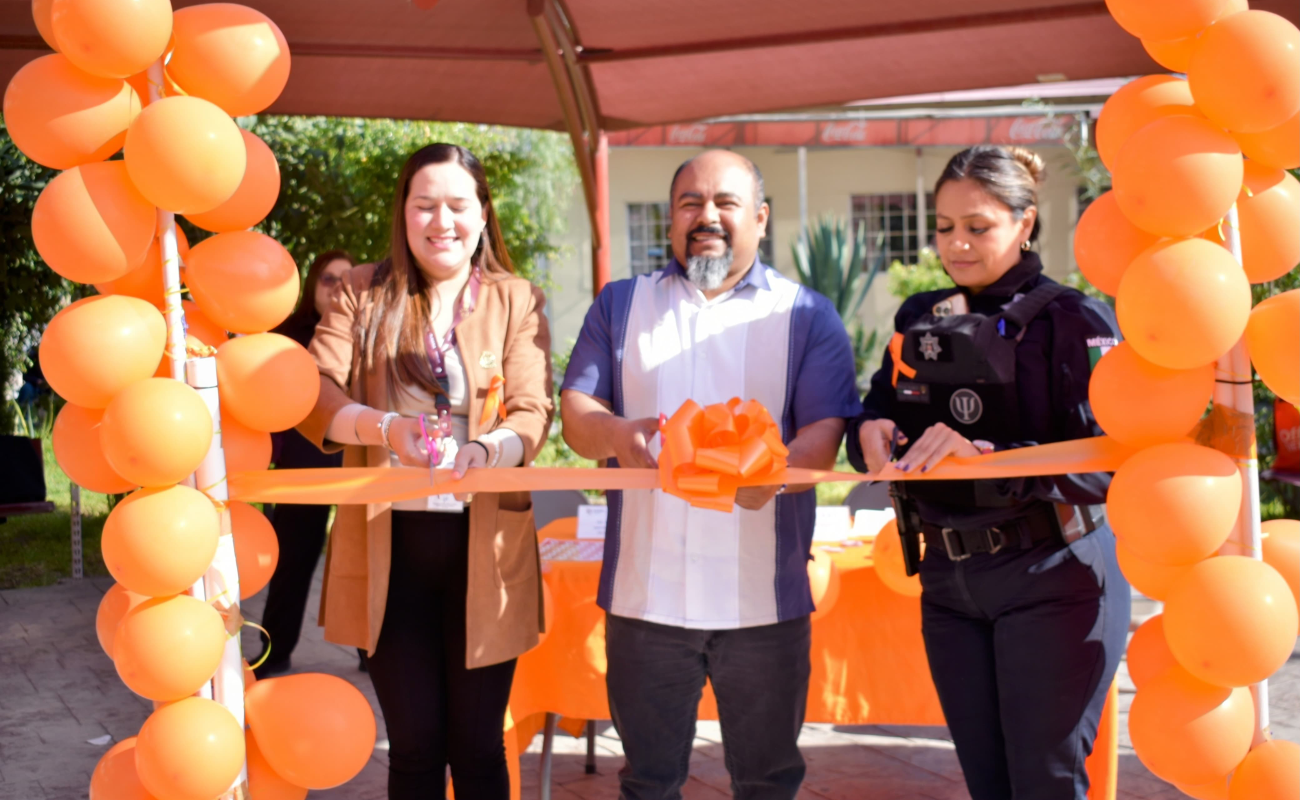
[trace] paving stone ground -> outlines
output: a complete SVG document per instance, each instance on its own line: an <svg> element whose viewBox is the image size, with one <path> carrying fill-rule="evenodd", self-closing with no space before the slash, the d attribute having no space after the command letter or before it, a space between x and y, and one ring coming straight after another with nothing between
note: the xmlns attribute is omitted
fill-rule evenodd
<svg viewBox="0 0 1300 800"><path fill-rule="evenodd" d="M112 742L136 734L152 706L126 689L96 642L94 619L100 598L112 581L94 577L41 588L0 591L0 800L69 800L86 798L90 772ZM799 741L809 764L801 800L904 800L966 800L968 796L945 728L807 724ZM318 571L302 640L292 658L295 671L323 671L349 680L368 697L380 722L380 738L371 761L355 780L338 789L310 793L310 797L334 800L383 800L386 796L386 739L375 696L367 676L357 670L356 651L324 642L314 619L321 579ZM603 800L616 797L622 747L611 725L602 722L597 740L597 775L585 775L585 741L557 733L553 766L553 799ZM687 800L708 800L730 796L717 723L699 723L691 764L691 779L683 791ZM1300 653L1299 649L1271 683L1273 730L1276 737L1300 742ZM1173 800L1184 796L1146 771L1134 755L1125 733L1121 740L1119 797L1125 800ZM523 798L539 798L540 735L523 758ZM1124 723L1133 687L1121 672L1121 705ZM248 618L259 619L263 600L260 595L245 605ZM254 634L248 634L245 647L252 646Z"/></svg>

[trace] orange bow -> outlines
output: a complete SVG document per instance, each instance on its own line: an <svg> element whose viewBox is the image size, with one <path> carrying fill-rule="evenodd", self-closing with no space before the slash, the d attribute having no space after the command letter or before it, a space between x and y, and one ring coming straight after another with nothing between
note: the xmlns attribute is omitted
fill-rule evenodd
<svg viewBox="0 0 1300 800"><path fill-rule="evenodd" d="M503 376L493 375L487 393L481 417L479 423L479 427L486 427L494 415L498 415L503 421L508 417L504 402L504 386L505 382Z"/></svg>
<svg viewBox="0 0 1300 800"><path fill-rule="evenodd" d="M659 460L660 486L664 491L686 500L693 506L729 512L733 510L736 489L752 480L761 481L785 469L789 452L782 441L779 427L761 403L734 398L724 404L715 404L704 408L689 400L669 419L660 423L664 448Z"/></svg>
<svg viewBox="0 0 1300 800"><path fill-rule="evenodd" d="M910 378L914 378L918 371L906 364L903 359L903 347L905 340L904 334L896 332L889 343L889 350L893 363L892 385L896 388L900 372Z"/></svg>

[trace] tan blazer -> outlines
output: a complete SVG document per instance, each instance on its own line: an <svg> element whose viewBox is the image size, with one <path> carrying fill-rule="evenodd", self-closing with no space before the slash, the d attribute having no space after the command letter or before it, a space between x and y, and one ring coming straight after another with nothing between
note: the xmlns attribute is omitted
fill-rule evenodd
<svg viewBox="0 0 1300 800"><path fill-rule="evenodd" d="M542 292L524 279L487 275L475 309L455 329L470 399L469 434L471 439L498 425L516 431L524 444L525 464L530 463L546 441L553 413L550 338ZM467 668L476 668L509 660L536 645L542 622L540 568L530 496L526 493L476 494L470 506L467 608ZM360 320L367 319L374 303L371 284L377 265L361 265L349 271L317 329L310 350L321 372L321 393L315 408L297 430L328 453L344 449L344 467L389 467L389 453L384 447L346 446L324 439L335 414L354 401L382 410L392 409L386 380L387 357L377 346L374 366L363 371ZM320 618L328 641L375 651L380 633L387 599L391 552L391 505L339 505L329 541ZM504 374L506 421L494 417L487 429L478 426L490 381L494 374Z"/></svg>

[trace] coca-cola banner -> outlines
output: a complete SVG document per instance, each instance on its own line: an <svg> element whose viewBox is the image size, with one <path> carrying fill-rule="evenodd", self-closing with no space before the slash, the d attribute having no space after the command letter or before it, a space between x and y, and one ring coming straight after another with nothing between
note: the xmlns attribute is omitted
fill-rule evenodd
<svg viewBox="0 0 1300 800"><path fill-rule="evenodd" d="M1043 145L1061 144L1078 120L1074 115L1039 116L900 119L892 120L833 120L798 122L777 121L726 123L693 123L658 126L609 133L609 145L616 147L692 147L793 146L850 147L875 146L949 146L964 147L978 144Z"/></svg>

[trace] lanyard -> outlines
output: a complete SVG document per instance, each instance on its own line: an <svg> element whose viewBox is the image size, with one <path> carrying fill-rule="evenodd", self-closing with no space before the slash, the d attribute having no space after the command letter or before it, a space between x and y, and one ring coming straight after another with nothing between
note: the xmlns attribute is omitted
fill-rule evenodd
<svg viewBox="0 0 1300 800"><path fill-rule="evenodd" d="M425 336L425 347L436 381L442 391L434 397L437 411L437 423L432 432L427 429L422 414L421 425L433 465L437 464L440 459L442 449L438 444L441 440L452 436L449 395L450 383L446 371L446 355L456 344L456 328L475 308L482 282L479 267L473 267L469 279L454 308L452 323L440 342L430 325Z"/></svg>

